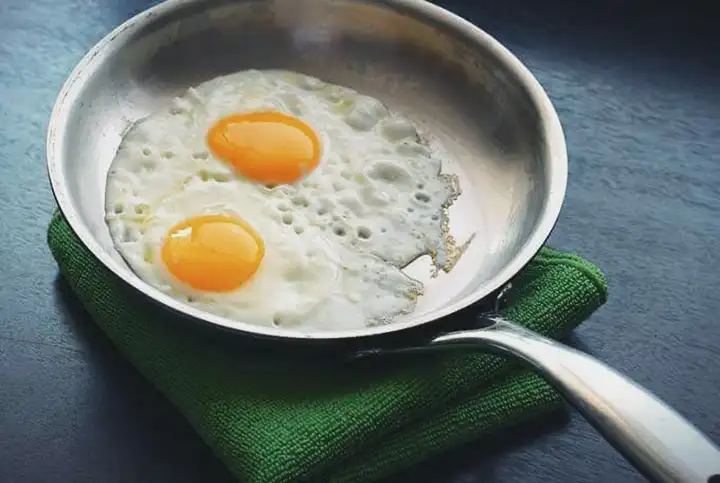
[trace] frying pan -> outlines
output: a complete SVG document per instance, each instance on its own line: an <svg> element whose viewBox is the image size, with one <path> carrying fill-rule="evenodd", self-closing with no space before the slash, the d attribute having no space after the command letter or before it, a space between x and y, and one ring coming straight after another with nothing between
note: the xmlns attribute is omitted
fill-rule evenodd
<svg viewBox="0 0 720 483"><path fill-rule="evenodd" d="M489 35L464 20L428 2L416 0L169 0L133 17L102 39L80 62L62 88L52 112L47 139L47 158L50 181L58 204L72 229L97 259L139 293L198 324L227 329L235 333L277 341L336 343L404 334L418 327L437 328L437 321L496 293L537 253L549 235L561 210L567 179L567 158L563 132L555 111L543 89L521 62ZM255 326L209 314L167 297L135 276L114 249L103 217L106 172L123 133L129 126L193 84L224 74L250 68L295 70L356 89L377 98L411 118L448 147L453 159L443 168L458 175L463 193L450 210L451 229L459 241L478 233L459 263L450 273L428 279L421 259L406 270L425 284L425 293L415 311L391 324L359 330L331 332L301 332ZM424 349L441 348L491 350L523 358L545 376L625 457L650 479L665 482L717 482L720 477L720 450L688 422L642 388L593 358L516 326L496 315L481 316L485 328L438 334L425 343Z"/></svg>

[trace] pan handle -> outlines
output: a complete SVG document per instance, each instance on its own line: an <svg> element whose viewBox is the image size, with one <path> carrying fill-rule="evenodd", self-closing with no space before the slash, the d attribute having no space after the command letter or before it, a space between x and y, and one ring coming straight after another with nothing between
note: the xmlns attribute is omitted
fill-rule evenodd
<svg viewBox="0 0 720 483"><path fill-rule="evenodd" d="M720 449L689 422L646 390L601 362L590 356L513 324L497 316L487 317L492 324L487 328L449 333L433 339L430 346L479 346L519 357L533 366L632 464L651 481L674 483L720 483Z"/></svg>

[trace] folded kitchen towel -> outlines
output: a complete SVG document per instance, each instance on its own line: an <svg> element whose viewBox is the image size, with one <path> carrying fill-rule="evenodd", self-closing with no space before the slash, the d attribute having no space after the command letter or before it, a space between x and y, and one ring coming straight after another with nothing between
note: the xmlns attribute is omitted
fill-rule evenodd
<svg viewBox="0 0 720 483"><path fill-rule="evenodd" d="M374 481L438 453L562 407L559 396L544 381L514 361L488 354L447 351L426 357L397 357L384 359L378 371L379 358L371 367L347 364L337 358L323 364L284 354L272 346L256 352L200 334L189 325L169 319L168 312L139 296L105 268L83 246L60 214L56 214L48 227L48 243L61 272L89 314L131 363L167 396L240 481L247 483L272 483L314 481L354 483ZM515 279L504 316L551 338L563 337L607 300L606 280L594 265L576 256L545 247Z"/></svg>

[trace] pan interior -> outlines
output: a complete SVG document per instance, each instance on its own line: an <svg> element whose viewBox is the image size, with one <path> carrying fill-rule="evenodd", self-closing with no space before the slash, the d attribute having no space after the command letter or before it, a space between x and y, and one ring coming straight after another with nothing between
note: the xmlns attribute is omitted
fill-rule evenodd
<svg viewBox="0 0 720 483"><path fill-rule="evenodd" d="M106 265L137 288L168 305L168 301L136 278L112 246L103 212L106 174L125 129L189 87L219 75L252 68L294 70L352 88L382 100L390 109L403 113L445 146L453 158L443 171L458 174L462 193L450 209L450 231L460 243L476 234L462 258L450 273L431 278L429 259L419 259L405 270L426 285L416 311L397 322L398 329L436 318L484 296L507 281L539 248L555 221L565 186L564 142L554 114L538 85L513 57L476 29L428 3L407 1L273 1L171 0L129 21L95 47L73 73L58 100L49 129L48 146L49 170L57 200L77 233ZM200 319L263 334L262 329L189 312ZM359 335L335 333L332 337Z"/></svg>

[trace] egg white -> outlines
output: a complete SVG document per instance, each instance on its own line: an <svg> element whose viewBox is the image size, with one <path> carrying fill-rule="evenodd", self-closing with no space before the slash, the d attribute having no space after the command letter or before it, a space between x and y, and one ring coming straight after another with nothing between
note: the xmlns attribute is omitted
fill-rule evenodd
<svg viewBox="0 0 720 483"><path fill-rule="evenodd" d="M211 312L252 323L335 330L386 322L411 310L422 285L404 275L400 269L421 255L431 253L440 267L445 263L447 221L445 209L460 192L453 178L441 175L442 154L432 150L409 120L389 112L381 102L347 88L325 83L312 77L284 71L246 71L214 79L189 89L164 109L136 123L124 136L108 175L106 198L106 218L117 248L138 275L156 287ZM245 219L260 233L267 246L266 256L252 281L230 294L198 293L177 283L161 264L156 253L167 230L179 220L202 213L230 213ZM321 139L322 151L319 167L298 183L268 187L246 179L211 154L204 139L210 126L224 115L273 109L298 117L312 127Z"/></svg>
<svg viewBox="0 0 720 483"><path fill-rule="evenodd" d="M239 193L234 182L207 180L196 176L184 182L184 189L164 198L151 209L107 214L108 223L119 250L138 276L165 293L212 313L258 325L320 330L353 329L386 322L395 315L410 312L423 286L376 257L332 245L318 228L289 222L286 214L280 214L269 205L263 205L264 199L256 193ZM244 219L257 231L265 245L265 253L257 272L237 290L226 292L197 291L174 278L162 262L160 250L168 230L181 220L201 214L222 214ZM124 206L130 207L134 201L128 201Z"/></svg>

